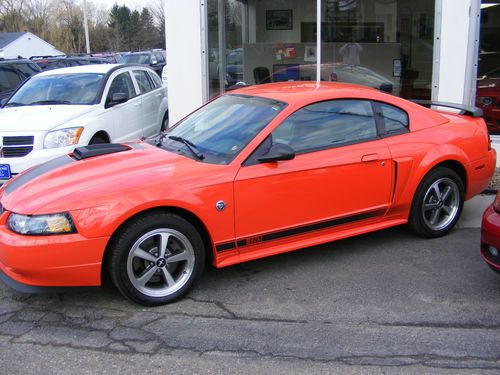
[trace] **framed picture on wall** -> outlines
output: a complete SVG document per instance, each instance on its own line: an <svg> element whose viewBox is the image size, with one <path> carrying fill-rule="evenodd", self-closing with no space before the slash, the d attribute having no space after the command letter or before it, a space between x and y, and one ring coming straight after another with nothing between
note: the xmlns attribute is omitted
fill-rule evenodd
<svg viewBox="0 0 500 375"><path fill-rule="evenodd" d="M293 30L293 14L292 9L287 9L285 10L266 10L266 30Z"/></svg>

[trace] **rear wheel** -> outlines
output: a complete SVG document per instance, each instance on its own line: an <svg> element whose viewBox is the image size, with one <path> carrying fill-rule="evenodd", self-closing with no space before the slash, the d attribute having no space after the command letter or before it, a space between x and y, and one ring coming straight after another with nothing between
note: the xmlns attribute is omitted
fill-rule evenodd
<svg viewBox="0 0 500 375"><path fill-rule="evenodd" d="M196 229L188 222L179 216L168 213L151 213L136 219L124 228L117 238L111 249L109 261L109 273L113 282L120 292L128 298L143 305L159 305L171 302L186 294L200 276L204 268L205 254L202 240Z"/></svg>
<svg viewBox="0 0 500 375"><path fill-rule="evenodd" d="M413 200L409 218L409 223L412 230L420 236L432 238L442 236L448 233L454 226L458 220L463 209L464 197L464 185L459 175L453 170L443 167L438 167L429 172L424 178L420 184L416 192Z"/></svg>

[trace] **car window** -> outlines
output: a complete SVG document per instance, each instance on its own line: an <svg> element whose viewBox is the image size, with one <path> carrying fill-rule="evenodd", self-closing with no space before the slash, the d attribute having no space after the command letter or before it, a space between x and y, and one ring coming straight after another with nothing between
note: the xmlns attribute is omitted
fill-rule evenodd
<svg viewBox="0 0 500 375"><path fill-rule="evenodd" d="M14 66L9 64L2 64L0 67L0 92L7 91L11 90L15 88L20 84L22 80Z"/></svg>
<svg viewBox="0 0 500 375"><path fill-rule="evenodd" d="M162 53L158 52L155 52L154 54L156 57L158 62L162 63L166 61L165 60Z"/></svg>
<svg viewBox="0 0 500 375"><path fill-rule="evenodd" d="M127 93L128 98L132 98L137 95L135 95L135 90L130 76L128 72L124 72L116 76L113 80L110 86L107 98L107 102L111 101L114 94L117 93Z"/></svg>
<svg viewBox="0 0 500 375"><path fill-rule="evenodd" d="M204 155L203 162L218 164L229 164L257 134L261 132L268 123L279 114L286 104L275 100L257 97L234 95L224 95L197 110L169 130L162 145L174 152L181 152L190 158L194 155L178 145L180 143L171 137L182 137L190 141Z"/></svg>
<svg viewBox="0 0 500 375"><path fill-rule="evenodd" d="M104 74L88 73L80 73L76 74L57 74L45 76L38 75L33 77L16 92L6 105L7 107L11 103L26 105L59 104L89 105L94 103L103 80Z"/></svg>
<svg viewBox="0 0 500 375"><path fill-rule="evenodd" d="M286 143L297 153L302 153L326 149L373 139L377 137L376 124L370 102L365 100L335 100L317 103L304 107L287 118L272 134L273 143Z"/></svg>
<svg viewBox="0 0 500 375"><path fill-rule="evenodd" d="M19 64L16 66L23 80L39 72L40 70L37 66L31 63L22 63L24 64Z"/></svg>
<svg viewBox="0 0 500 375"><path fill-rule="evenodd" d="M134 70L133 73L135 78L137 82L141 93L145 93L150 91L154 88L150 79L145 71L141 70Z"/></svg>
<svg viewBox="0 0 500 375"><path fill-rule="evenodd" d="M150 64L150 54L127 54L129 55L124 55L121 57L119 62L123 64L131 63L144 64Z"/></svg>
<svg viewBox="0 0 500 375"><path fill-rule="evenodd" d="M398 108L388 104L382 103L376 103L375 106L377 115L383 120L385 131L388 135L392 135L404 133L408 131L409 123L408 116L406 112Z"/></svg>
<svg viewBox="0 0 500 375"><path fill-rule="evenodd" d="M151 78L152 82L153 85L155 89L160 87L162 86L162 82L159 76L155 73L149 73L148 71L148 76Z"/></svg>

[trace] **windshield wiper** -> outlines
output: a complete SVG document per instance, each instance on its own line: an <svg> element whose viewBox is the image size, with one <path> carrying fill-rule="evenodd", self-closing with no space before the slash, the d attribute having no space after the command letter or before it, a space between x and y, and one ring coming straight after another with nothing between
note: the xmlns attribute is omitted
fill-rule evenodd
<svg viewBox="0 0 500 375"><path fill-rule="evenodd" d="M168 136L168 138L178 142L180 142L186 145L186 146L199 160L203 160L204 159L204 155L200 152L197 150L196 145L192 143L192 142L182 137L176 136Z"/></svg>
<svg viewBox="0 0 500 375"><path fill-rule="evenodd" d="M7 103L3 106L6 107L13 106L11 107L18 106L23 106L27 105L25 103L15 102L9 102L11 103Z"/></svg>
<svg viewBox="0 0 500 375"><path fill-rule="evenodd" d="M71 104L71 102L70 101L62 100L39 100L41 101L36 101L29 104L30 105L48 105L55 104L53 105L62 104Z"/></svg>

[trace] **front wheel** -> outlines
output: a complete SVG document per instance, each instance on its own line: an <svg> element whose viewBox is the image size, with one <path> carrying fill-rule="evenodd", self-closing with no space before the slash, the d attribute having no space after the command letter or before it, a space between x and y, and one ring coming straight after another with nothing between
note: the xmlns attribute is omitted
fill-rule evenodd
<svg viewBox="0 0 500 375"><path fill-rule="evenodd" d="M409 225L414 232L422 237L433 238L445 235L452 229L458 220L462 211L464 202L464 187L461 177L454 171L444 167L438 167L428 173L421 182L416 192L413 200L409 218Z"/></svg>
<svg viewBox="0 0 500 375"><path fill-rule="evenodd" d="M176 215L168 213L150 213L133 221L119 234L111 249L109 261L109 271L112 281L121 293L128 298L140 304L151 306L169 303L186 294L200 276L204 268L205 254L202 240L196 229L184 219Z"/></svg>

